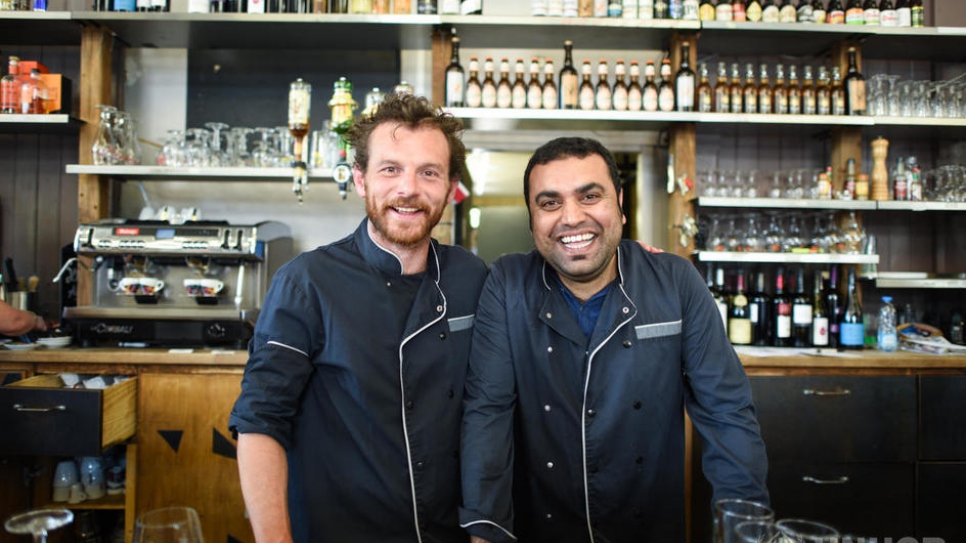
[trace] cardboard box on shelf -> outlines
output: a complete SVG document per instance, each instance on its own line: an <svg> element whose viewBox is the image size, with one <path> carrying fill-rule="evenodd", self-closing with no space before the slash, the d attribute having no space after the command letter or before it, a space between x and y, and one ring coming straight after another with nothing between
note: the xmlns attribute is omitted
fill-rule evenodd
<svg viewBox="0 0 966 543"><path fill-rule="evenodd" d="M49 72L48 67L38 61L30 60L20 60L19 65L19 69L21 74L29 75L30 71L33 69L38 69L41 74L48 74Z"/></svg>
<svg viewBox="0 0 966 543"><path fill-rule="evenodd" d="M46 85L48 89L48 113L63 113L70 114L72 97L71 92L71 80L65 77L61 74L45 74L41 73L41 79Z"/></svg>

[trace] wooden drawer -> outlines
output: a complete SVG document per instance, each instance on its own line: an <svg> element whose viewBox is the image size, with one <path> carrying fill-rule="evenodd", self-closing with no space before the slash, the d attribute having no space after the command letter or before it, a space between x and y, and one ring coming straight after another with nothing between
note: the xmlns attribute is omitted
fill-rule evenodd
<svg viewBox="0 0 966 543"><path fill-rule="evenodd" d="M919 456L920 460L939 461L966 461L966 405L966 376L922 376L920 383L920 402L921 408L920 417Z"/></svg>
<svg viewBox="0 0 966 543"><path fill-rule="evenodd" d="M137 380L132 378L100 390L65 388L59 375L48 374L37 376L0 387L0 429L5 437L0 442L0 454L18 454L72 456L98 454L107 446L124 441L134 435L136 427L136 412Z"/></svg>
<svg viewBox="0 0 966 543"><path fill-rule="evenodd" d="M914 462L916 458L916 378L911 376L796 376L766 377L750 377L763 439L771 462Z"/></svg>
<svg viewBox="0 0 966 543"><path fill-rule="evenodd" d="M851 463L847 464L834 464L770 465L768 483L772 506L780 518L805 518L825 522L836 527L843 533L866 538L877 537L880 541L890 537L894 540L914 534L915 524L915 463Z"/></svg>

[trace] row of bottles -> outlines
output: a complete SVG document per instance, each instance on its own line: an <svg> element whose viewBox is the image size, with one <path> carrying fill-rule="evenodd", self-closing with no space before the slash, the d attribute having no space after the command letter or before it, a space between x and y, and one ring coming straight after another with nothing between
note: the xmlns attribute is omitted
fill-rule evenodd
<svg viewBox="0 0 966 543"><path fill-rule="evenodd" d="M187 0L187 12L192 13L222 12L237 13L325 13L348 14L449 14L476 15L482 14L482 0L389 0ZM170 0L95 0L93 6L94 11L119 11L164 12L170 11L171 5ZM31 0L35 2L46 2L46 0Z"/></svg>
<svg viewBox="0 0 966 543"><path fill-rule="evenodd" d="M807 347L853 349L863 349L865 329L861 303L857 289L855 267L848 267L845 295L840 294L839 268L835 265L828 270L814 270L811 275L811 287L806 282L806 270L801 267L788 274L783 267L776 268L769 291L766 271L759 270L749 277L742 268L735 269L726 283L726 270L722 267L715 268L709 264L706 273L707 285L715 301L729 338L733 344L781 347Z"/></svg>
<svg viewBox="0 0 966 543"><path fill-rule="evenodd" d="M817 72L809 65L802 66L802 78L799 79L798 66L794 64L787 65L777 64L772 72L767 64L761 62L756 73L754 64L746 63L742 80L739 62L733 62L730 67L730 78L727 64L722 61L717 63L717 76L715 82L711 83L707 65L703 63L699 66L699 77L694 100L699 112L749 113L805 115L866 115L865 77L858 71L855 48L848 48L848 67L844 79L837 65L830 70L824 64L818 67Z"/></svg>
<svg viewBox="0 0 966 543"><path fill-rule="evenodd" d="M47 11L47 0L0 0L0 12L7 11L38 11L40 12Z"/></svg>
<svg viewBox="0 0 966 543"><path fill-rule="evenodd" d="M531 12L532 16L618 18L648 20L658 19L706 21L844 24L920 27L924 25L924 10L922 0L848 0L844 5L842 0L798 0L797 6L792 0L531 0Z"/></svg>
<svg viewBox="0 0 966 543"><path fill-rule="evenodd" d="M47 114L50 110L49 89L42 79L40 70L36 68L26 70L20 68L20 58L11 55L8 60L8 73L0 79L0 113L9 114Z"/></svg>

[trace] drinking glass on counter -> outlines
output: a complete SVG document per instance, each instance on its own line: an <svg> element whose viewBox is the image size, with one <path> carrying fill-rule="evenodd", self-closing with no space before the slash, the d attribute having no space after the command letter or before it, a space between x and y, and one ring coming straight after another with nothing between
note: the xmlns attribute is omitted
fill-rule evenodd
<svg viewBox="0 0 966 543"><path fill-rule="evenodd" d="M833 527L823 523L804 519L782 519L775 523L775 526L784 537L793 541L803 543L827 543L838 540L840 533Z"/></svg>
<svg viewBox="0 0 966 543"><path fill-rule="evenodd" d="M136 518L133 539L134 543L203 543L203 539L199 517L195 509L185 506L175 506L147 511Z"/></svg>
<svg viewBox="0 0 966 543"><path fill-rule="evenodd" d="M750 521L772 521L774 517L774 511L763 503L734 498L717 500L714 505L714 543L734 543L738 542L735 530L739 523Z"/></svg>
<svg viewBox="0 0 966 543"><path fill-rule="evenodd" d="M780 540L781 533L772 521L745 521L737 524L735 531L735 541L738 543L778 543Z"/></svg>

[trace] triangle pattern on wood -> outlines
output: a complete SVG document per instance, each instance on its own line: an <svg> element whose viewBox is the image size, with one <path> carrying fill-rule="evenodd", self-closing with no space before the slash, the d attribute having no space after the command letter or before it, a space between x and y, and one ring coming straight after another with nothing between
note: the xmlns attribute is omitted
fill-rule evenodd
<svg viewBox="0 0 966 543"><path fill-rule="evenodd" d="M178 452L180 444L183 434L183 430L159 430L158 434L167 442L174 452Z"/></svg>
<svg viewBox="0 0 966 543"><path fill-rule="evenodd" d="M233 459L237 459L236 450L236 446L226 437L215 428L213 428L212 443L212 451L214 454Z"/></svg>

